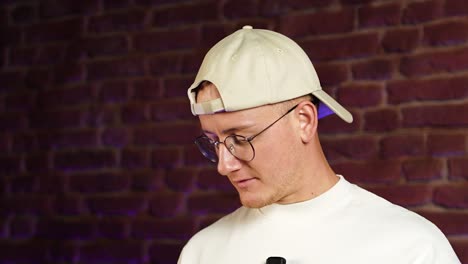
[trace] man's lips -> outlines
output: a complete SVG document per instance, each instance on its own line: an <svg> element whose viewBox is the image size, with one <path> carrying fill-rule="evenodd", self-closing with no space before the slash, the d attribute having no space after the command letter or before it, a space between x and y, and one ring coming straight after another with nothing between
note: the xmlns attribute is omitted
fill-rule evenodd
<svg viewBox="0 0 468 264"><path fill-rule="evenodd" d="M232 181L236 187L237 186L239 188L246 188L250 185L254 183L257 179L255 178L245 178L243 179L237 179Z"/></svg>

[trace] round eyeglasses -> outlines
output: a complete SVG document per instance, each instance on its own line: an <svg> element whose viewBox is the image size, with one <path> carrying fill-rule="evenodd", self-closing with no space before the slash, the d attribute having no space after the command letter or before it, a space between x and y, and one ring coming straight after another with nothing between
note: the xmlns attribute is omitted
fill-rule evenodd
<svg viewBox="0 0 468 264"><path fill-rule="evenodd" d="M289 113L293 111L298 105L295 105L284 114L272 123L262 130L256 134L250 137L246 137L239 135L234 134L227 137L223 141L219 141L211 139L205 135L196 138L195 143L200 151L206 158L215 163L219 161L218 157L219 149L220 144L223 144L230 153L235 157L240 160L245 161L250 161L254 159L255 155L255 150L252 144L252 140L272 126L280 120Z"/></svg>

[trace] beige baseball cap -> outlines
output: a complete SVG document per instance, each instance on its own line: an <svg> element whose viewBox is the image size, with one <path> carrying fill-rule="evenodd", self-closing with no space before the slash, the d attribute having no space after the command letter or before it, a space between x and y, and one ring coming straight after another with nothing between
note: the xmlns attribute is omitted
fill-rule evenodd
<svg viewBox="0 0 468 264"><path fill-rule="evenodd" d="M321 89L318 76L309 58L300 46L288 37L273 31L261 29L254 29L250 26L244 26L243 28L226 37L213 46L206 55L199 70L195 80L188 90L192 113L196 115L211 114L219 112L231 112L289 100L308 94L312 94L321 101L318 112L319 118L335 113L346 122L351 123L353 119L352 114ZM216 86L220 94L220 98L205 102L197 103L194 89L198 87L204 81L209 81Z"/></svg>

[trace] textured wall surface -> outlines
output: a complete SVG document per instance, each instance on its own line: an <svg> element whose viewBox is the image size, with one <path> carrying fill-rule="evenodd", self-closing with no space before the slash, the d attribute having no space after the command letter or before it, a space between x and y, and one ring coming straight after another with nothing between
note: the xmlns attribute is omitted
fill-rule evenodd
<svg viewBox="0 0 468 264"><path fill-rule="evenodd" d="M0 7L0 263L151 263L168 264L175 263L181 247L196 231L239 206L237 195L226 179L201 157L192 142L199 133L198 120L191 115L185 94L208 48L223 37L246 24L279 31L295 39L306 51L316 66L324 88L353 112L356 121L350 126L333 116L320 121L320 134L326 154L336 172L380 195L423 215L437 224L448 237L463 263L468 262L468 0L235 0L213 1L125 0L61 0L25 1L2 0Z"/></svg>

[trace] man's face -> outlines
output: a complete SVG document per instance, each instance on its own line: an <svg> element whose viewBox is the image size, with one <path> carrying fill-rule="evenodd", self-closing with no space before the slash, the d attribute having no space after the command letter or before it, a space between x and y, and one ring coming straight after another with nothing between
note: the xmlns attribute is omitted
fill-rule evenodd
<svg viewBox="0 0 468 264"><path fill-rule="evenodd" d="M237 190L243 205L248 207L257 208L273 203L288 203L291 198L301 187L297 172L297 145L300 141L294 133L293 122L290 116L286 116L251 142L255 150L255 158L248 162L237 159L229 152L223 144L219 144L219 160L217 168L219 173L226 176ZM222 141L228 136L234 134L248 137L258 133L283 114L274 106L263 106L256 108L233 112L199 116L202 129L206 136L214 140ZM201 102L217 98L219 95L213 85L200 90L197 101Z"/></svg>

